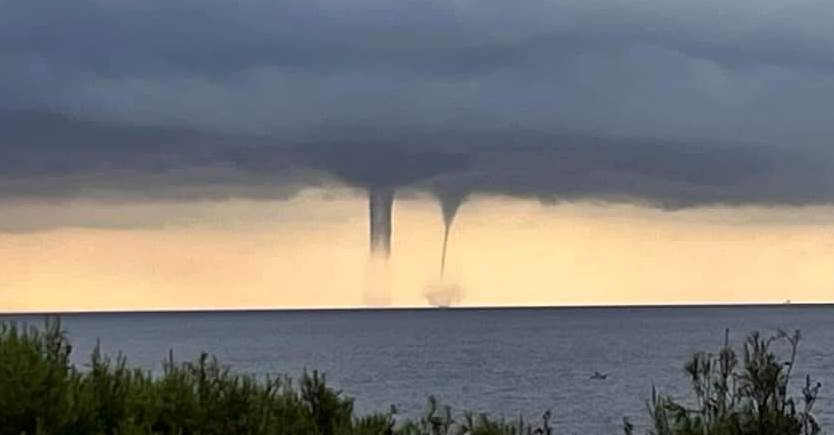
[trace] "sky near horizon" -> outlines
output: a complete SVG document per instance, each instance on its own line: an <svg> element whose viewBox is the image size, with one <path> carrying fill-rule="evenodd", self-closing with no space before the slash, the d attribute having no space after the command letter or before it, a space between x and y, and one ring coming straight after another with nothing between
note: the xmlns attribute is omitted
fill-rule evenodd
<svg viewBox="0 0 834 435"><path fill-rule="evenodd" d="M35 310L339 307L377 305L426 305L435 291L463 305L637 304L669 303L834 302L834 117L830 106L834 98L834 4L826 0L708 0L692 3L610 0L501 1L435 0L198 1L0 0L0 283L0 311ZM451 224L446 275L438 276L444 224Z"/></svg>
<svg viewBox="0 0 834 435"><path fill-rule="evenodd" d="M23 215L62 214L82 222L85 215L112 221L129 214L144 223L120 228L65 227L42 231L0 234L0 269L3 311L289 308L383 306L426 306L426 289L440 281L439 262L443 222L437 202L423 194L395 201L392 246L386 289L370 289L367 232L367 199L350 192L307 191L288 201L235 200L216 202L154 204L93 204L81 201L55 205L20 204L3 210ZM786 209L714 207L671 212L628 205L577 203L554 205L506 197L478 197L463 205L452 228L446 278L460 287L459 305L573 305L731 303L828 302L834 289L830 266L834 263L834 206ZM385 295L368 295L369 291L385 291Z"/></svg>

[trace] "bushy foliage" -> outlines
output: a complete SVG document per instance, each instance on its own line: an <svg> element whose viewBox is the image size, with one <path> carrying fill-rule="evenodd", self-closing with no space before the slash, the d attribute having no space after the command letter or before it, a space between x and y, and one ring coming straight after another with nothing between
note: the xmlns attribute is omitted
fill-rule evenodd
<svg viewBox="0 0 834 435"><path fill-rule="evenodd" d="M233 374L216 360L204 354L197 361L178 364L170 354L160 376L128 368L122 356L112 360L95 349L85 370L78 370L69 363L71 348L57 321L50 321L43 330L8 324L0 325L0 435L41 434L146 434L211 435L244 434L377 435L391 433L390 416L374 415L361 418L354 418L353 401L325 386L325 377L316 372L303 374L297 387L287 378L257 379L253 376Z"/></svg>
<svg viewBox="0 0 834 435"><path fill-rule="evenodd" d="M821 430L811 412L821 386L806 376L801 399L797 400L788 394L788 390L800 340L800 333L788 334L780 330L775 336L764 338L757 333L750 334L743 346L743 357L740 361L737 353L729 344L728 333L725 334L725 344L717 354L696 353L684 368L690 378L695 398L695 405L688 407L652 389L652 396L648 405L653 427L648 433L654 435L815 435ZM786 356L781 357L773 350L773 346L780 343L787 344ZM635 428L626 420L625 432L630 435Z"/></svg>
<svg viewBox="0 0 834 435"><path fill-rule="evenodd" d="M80 370L70 363L71 347L57 320L48 320L43 329L0 323L0 435L65 435L73 434L108 435L223 435L236 434L259 435L515 435L534 433L534 429L520 422L515 424L488 418L485 414L476 418L468 414L457 422L447 407L442 414L436 400L431 397L426 415L415 421L395 422L396 408L384 413L356 416L352 400L326 386L325 376L317 372L303 373L297 385L288 377L268 377L260 380L250 375L234 374L220 364L217 359L204 354L194 362L177 363L170 352L159 376L128 367L124 357L108 358L95 348L86 367Z"/></svg>
<svg viewBox="0 0 834 435"><path fill-rule="evenodd" d="M541 424L537 426L525 423L524 419L520 417L516 420L510 421L503 419L494 419L485 414L475 415L471 413L466 413L459 419L454 418L450 407L440 407L437 400L431 396L428 401L428 407L424 416L416 420L409 420L400 427L396 434L408 435L553 435L553 429L551 425L551 414L549 410L543 415Z"/></svg>
<svg viewBox="0 0 834 435"><path fill-rule="evenodd" d="M287 377L257 377L232 373L215 358L203 354L194 362L177 363L170 352L159 375L127 367L126 359L119 354L114 360L94 348L88 364L80 371L69 362L72 349L58 321L49 319L43 329L0 323L0 435L67 435L72 434L119 435L446 435L555 435L549 410L535 425L521 419L507 420L466 413L458 417L432 397L423 417L398 422L394 406L389 412L357 416L351 399L328 387L324 376L317 372L303 373L297 384ZM806 378L800 401L789 396L788 391L800 336L781 332L767 339L753 333L744 344L741 359L727 342L717 354L696 353L685 366L694 390L694 405L686 406L653 390L648 406L652 424L650 435L816 435L821 431L811 412L821 385ZM778 343L786 343L786 358L781 358L772 348ZM635 428L626 420L625 433L632 434Z"/></svg>

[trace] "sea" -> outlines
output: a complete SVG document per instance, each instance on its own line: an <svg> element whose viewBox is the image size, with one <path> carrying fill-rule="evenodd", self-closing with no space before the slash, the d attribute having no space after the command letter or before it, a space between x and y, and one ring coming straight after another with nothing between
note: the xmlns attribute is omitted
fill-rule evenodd
<svg viewBox="0 0 834 435"><path fill-rule="evenodd" d="M782 305L772 306L644 307L573 308L405 309L106 313L61 314L61 319L71 341L75 363L83 367L97 341L110 355L121 351L132 365L158 372L170 349L177 360L194 360L202 351L215 355L237 373L299 375L304 369L325 372L329 384L354 398L358 412L386 411L394 404L401 418L419 416L426 408L430 395L457 413L467 410L499 417L536 419L551 409L557 434L622 434L623 417L644 430L648 422L646 403L653 389L685 401L693 397L683 365L695 351L717 352L723 344L727 328L731 343L739 345L748 333L775 334L779 329L802 334L791 390L798 394L806 373L823 384L815 410L825 432L834 431L834 306ZM40 324L44 315L3 315L0 320L18 320ZM608 375L605 379L591 379L595 371Z"/></svg>

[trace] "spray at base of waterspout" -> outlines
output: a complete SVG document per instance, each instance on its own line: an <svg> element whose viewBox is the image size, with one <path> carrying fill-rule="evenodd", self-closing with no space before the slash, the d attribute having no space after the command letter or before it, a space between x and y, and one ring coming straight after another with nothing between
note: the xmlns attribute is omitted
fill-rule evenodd
<svg viewBox="0 0 834 435"><path fill-rule="evenodd" d="M444 308L459 304L463 298L463 290L460 285L448 282L441 281L431 283L426 286L423 294L428 304L435 307Z"/></svg>

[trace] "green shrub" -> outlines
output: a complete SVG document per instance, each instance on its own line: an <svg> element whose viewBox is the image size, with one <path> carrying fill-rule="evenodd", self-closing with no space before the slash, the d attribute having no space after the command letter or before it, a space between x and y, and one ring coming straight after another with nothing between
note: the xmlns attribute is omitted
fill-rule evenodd
<svg viewBox="0 0 834 435"><path fill-rule="evenodd" d="M423 417L396 422L397 410L357 417L352 400L327 386L324 374L303 372L297 387L288 377L268 377L264 379L233 373L216 359L204 353L194 362L177 363L170 352L160 375L129 368L124 357L108 358L97 345L83 371L70 364L71 347L57 319L48 319L43 329L0 323L0 435L150 435L466 435L554 435L549 410L538 425L529 424L520 418L511 421L466 413L455 419L450 407L442 407L432 396ZM782 332L768 339L754 333L745 341L741 360L727 341L717 354L696 353L685 367L694 388L694 406L687 407L653 390L648 406L653 435L816 435L821 431L811 412L821 385L806 378L800 401L789 396L788 389L800 339L799 332L789 335ZM774 349L775 344L787 343L782 359ZM625 433L632 434L635 428L625 420Z"/></svg>
<svg viewBox="0 0 834 435"><path fill-rule="evenodd" d="M154 377L149 373L127 368L125 358L118 356L115 361L102 355L97 345L85 370L78 370L69 363L71 348L58 322L50 319L43 330L9 324L0 325L0 435L41 434L143 434L212 435L243 434L378 435L389 433L391 417L387 415L372 415L361 418L354 417L352 401L326 386L324 377L315 372L303 374L297 389L288 378L269 378L259 381L254 376L233 374L215 359L203 354L197 361L177 364L170 353L160 377Z"/></svg>
<svg viewBox="0 0 834 435"><path fill-rule="evenodd" d="M514 424L480 415L477 419L468 414L458 423L447 406L441 412L436 400L431 397L425 418L396 424L396 409L392 407L390 412L355 416L353 400L326 386L325 376L315 371L302 373L297 388L288 377L269 377L260 380L251 375L233 374L215 358L203 354L194 362L177 363L170 352L159 376L128 367L125 357L118 355L114 360L102 354L97 344L84 370L79 370L70 364L71 347L58 321L51 318L42 330L13 324L0 324L0 435L82 435L221 435L236 434L259 435L486 435L519 435L534 432L520 421Z"/></svg>
<svg viewBox="0 0 834 435"><path fill-rule="evenodd" d="M49 320L43 333L35 328L19 327L14 324L0 324L0 434L18 435L22 433L33 434L39 432L52 433L64 427L74 419L77 408L71 399L74 393L74 386L78 381L76 373L70 368L69 357L71 350L57 322Z"/></svg>
<svg viewBox="0 0 834 435"><path fill-rule="evenodd" d="M735 350L729 346L728 332L725 336L725 344L716 355L697 352L684 368L690 378L695 398L695 407L687 407L666 396L658 394L654 388L648 405L653 427L649 434L660 435L812 435L820 433L820 428L811 413L821 384L811 382L810 377L806 376L802 399L798 401L788 395L788 388L795 362L800 336L798 331L790 335L780 330L774 337L764 338L757 333L750 334L743 346L743 358L740 362ZM782 358L771 348L778 343L787 343L786 358ZM626 420L624 429L627 434L633 433L633 426Z"/></svg>
<svg viewBox="0 0 834 435"><path fill-rule="evenodd" d="M416 420L410 420L405 422L396 433L403 435L522 435L534 434L550 435L554 433L550 423L551 417L551 411L544 412L541 425L537 426L526 424L521 417L513 421L508 421L504 419L494 419L485 414L481 414L476 417L471 413L466 413L459 419L454 418L450 407L446 406L441 408L438 402L433 396L428 399L428 407L424 416Z"/></svg>

